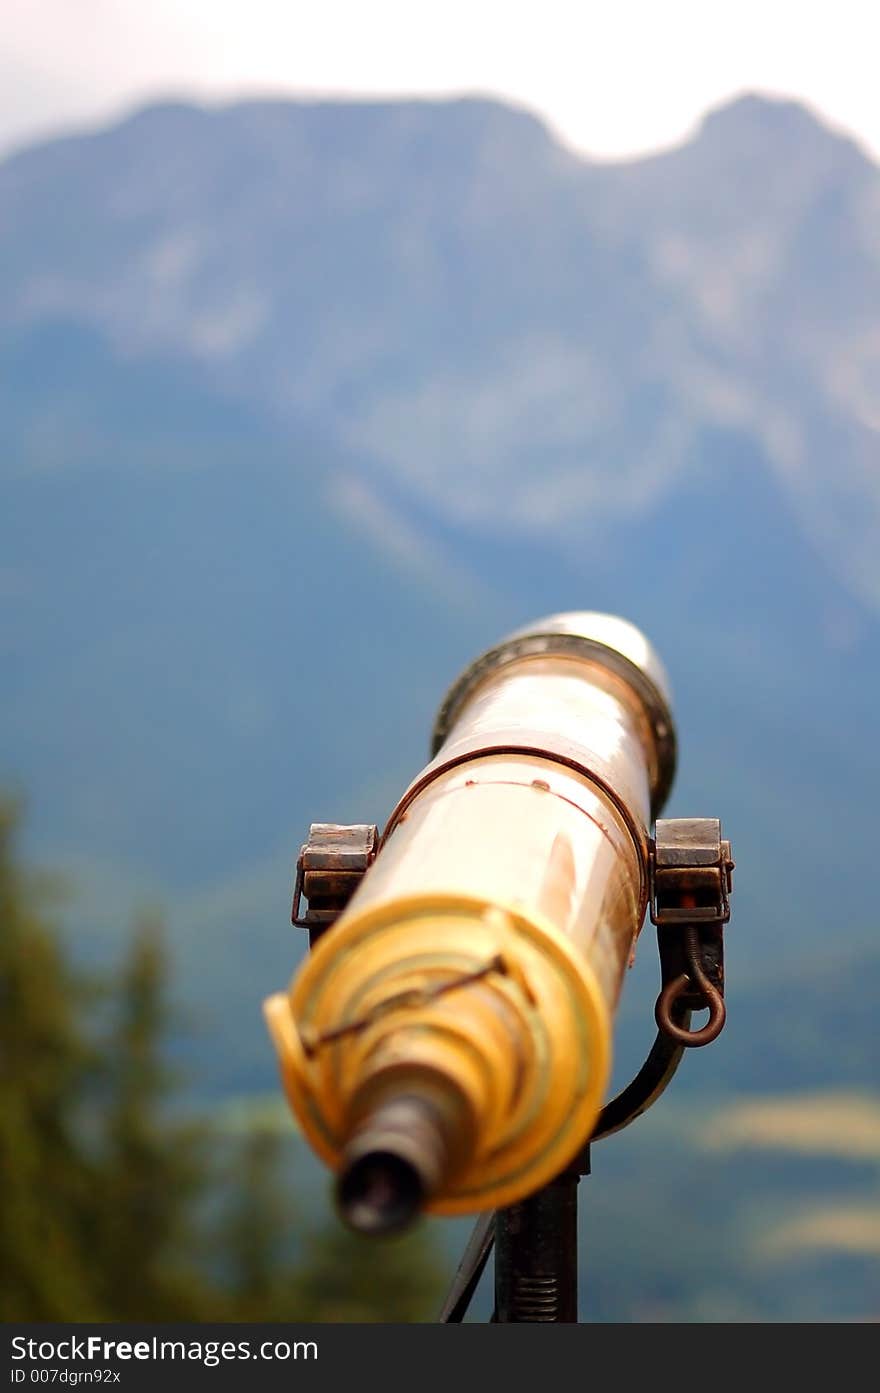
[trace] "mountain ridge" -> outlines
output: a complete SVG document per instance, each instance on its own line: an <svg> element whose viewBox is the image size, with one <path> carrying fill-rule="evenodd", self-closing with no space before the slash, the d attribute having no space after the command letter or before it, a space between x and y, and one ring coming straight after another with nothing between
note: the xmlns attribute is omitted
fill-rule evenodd
<svg viewBox="0 0 880 1393"><path fill-rule="evenodd" d="M159 96L139 101L114 114L62 132L24 139L14 148L0 155L0 168L54 148L65 148L100 140L131 127L173 118L225 118L240 113L335 113L343 109L369 113L397 113L402 107L433 114L452 108L493 111L533 129L579 165L601 169L626 168L663 159L701 139L719 134L738 136L755 125L766 138L768 116L778 137L818 139L854 148L863 162L877 167L878 162L857 137L844 131L805 101L751 87L708 107L695 123L691 133L670 144L632 155L598 157L576 148L556 133L550 120L524 102L477 91L440 96L341 96L315 97L296 93L208 100L182 95Z"/></svg>
<svg viewBox="0 0 880 1393"><path fill-rule="evenodd" d="M368 103L245 103L214 110L178 105L146 109L108 131L55 145L0 165L2 299L6 331L65 316L92 325L125 354L166 353L201 366L218 388L284 423L307 418L367 459L377 488L397 487L458 523L549 535L598 512L644 510L677 488L677 461L699 425L720 419L757 435L801 518L851 587L880 606L880 574L871 537L880 513L875 424L880 418L880 348L873 329L880 312L880 171L802 108L751 96L711 114L691 142L634 164L596 166L567 155L536 118L487 100ZM834 477L814 449L804 403L817 398L823 425L836 413ZM783 136L757 142L773 177L755 179L754 132L769 125ZM727 149L738 173L732 184L716 155ZM537 489L532 460L546 461Z"/></svg>
<svg viewBox="0 0 880 1393"><path fill-rule="evenodd" d="M606 609L640 625L670 674L681 758L667 816L720 816L736 862L731 921L725 933L727 1026L713 1049L692 1051L669 1095L647 1120L599 1150L585 1197L590 1312L614 1319L780 1319L863 1313L869 1260L792 1250L785 1266L760 1259L766 1233L837 1200L870 1209L872 1175L848 1159L705 1149L708 1125L742 1096L770 1108L787 1093L814 1117L828 1088L826 1126L840 1132L839 1091L875 1084L878 925L870 894L876 878L877 693L880 688L880 187L877 170L799 112L750 101L728 108L688 144L637 163L583 164L536 123L490 103L297 112L264 105L205 117L172 106L89 141L53 147L0 169L0 781L28 794L27 858L65 874L77 895L61 912L70 943L85 962L116 963L137 910L161 905L188 1035L175 1054L205 1100L280 1092L260 1002L285 984L308 947L289 922L295 858L311 821L382 822L426 759L435 710L458 671L506 633L555 610ZM646 925L615 1023L615 1089L633 1077L650 1043L659 964ZM310 1197L327 1178L298 1154L295 1179Z"/></svg>
<svg viewBox="0 0 880 1393"><path fill-rule="evenodd" d="M32 853L80 872L85 894L71 918L81 942L106 944L106 924L150 889L182 936L185 992L225 1018L279 983L302 946L285 927L291 860L311 820L381 820L424 760L435 707L457 671L502 634L555 609L604 608L640 623L670 668L683 750L671 815L720 814L738 860L731 970L760 961L776 976L809 945L827 944L830 923L864 934L866 890L874 878L873 804L879 775L874 694L880 677L879 492L871 328L880 286L871 240L876 173L819 133L804 172L763 151L775 178L754 189L730 184L710 149L761 118L762 104L737 109L695 144L635 166L582 165L538 127L491 102L373 110L331 104L309 112L256 104L247 114L185 116L175 107L134 118L127 128L0 167L0 614L7 679L0 693L0 771L32 792ZM255 1008L242 1058L266 1060L265 1040Z"/></svg>

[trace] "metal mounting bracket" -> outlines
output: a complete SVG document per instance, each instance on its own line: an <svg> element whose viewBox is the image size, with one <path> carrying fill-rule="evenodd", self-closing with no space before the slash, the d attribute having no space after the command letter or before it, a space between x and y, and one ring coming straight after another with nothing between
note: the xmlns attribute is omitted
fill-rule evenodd
<svg viewBox="0 0 880 1393"><path fill-rule="evenodd" d="M341 914L376 855L378 843L378 830L375 824L357 824L349 825L313 823L298 856L291 919L293 926L307 928L311 947ZM301 910L303 897L308 901L308 908L304 916Z"/></svg>

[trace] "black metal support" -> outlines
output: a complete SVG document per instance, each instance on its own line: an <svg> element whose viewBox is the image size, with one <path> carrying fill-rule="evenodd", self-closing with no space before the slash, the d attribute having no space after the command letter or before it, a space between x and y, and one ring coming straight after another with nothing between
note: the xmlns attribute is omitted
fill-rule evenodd
<svg viewBox="0 0 880 1393"><path fill-rule="evenodd" d="M480 1215L469 1239L439 1317L440 1323L461 1323L480 1280L494 1245L496 1215L494 1210Z"/></svg>
<svg viewBox="0 0 880 1393"><path fill-rule="evenodd" d="M525 1200L497 1212L495 1231L495 1320L499 1323L577 1323L577 1200L578 1172L570 1170Z"/></svg>

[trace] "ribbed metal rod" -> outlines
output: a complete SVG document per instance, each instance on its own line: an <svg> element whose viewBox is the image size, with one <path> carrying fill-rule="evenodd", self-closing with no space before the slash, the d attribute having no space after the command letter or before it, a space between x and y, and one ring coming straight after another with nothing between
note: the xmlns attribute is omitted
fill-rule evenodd
<svg viewBox="0 0 880 1393"><path fill-rule="evenodd" d="M525 1200L498 1212L496 1216L495 1296L495 1322L504 1323L577 1323L577 1174L567 1173Z"/></svg>

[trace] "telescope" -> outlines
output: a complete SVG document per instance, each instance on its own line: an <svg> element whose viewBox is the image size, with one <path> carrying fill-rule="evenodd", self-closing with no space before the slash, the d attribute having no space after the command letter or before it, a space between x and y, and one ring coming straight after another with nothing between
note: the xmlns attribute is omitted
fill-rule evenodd
<svg viewBox="0 0 880 1393"><path fill-rule="evenodd" d="M616 616L576 611L552 616L517 630L477 658L450 687L435 720L430 761L401 795L380 837L376 826L313 823L298 860L292 919L309 929L311 951L288 987L263 1005L290 1107L311 1147L335 1174L336 1207L350 1227L376 1235L402 1229L421 1213L481 1216L443 1319L459 1319L494 1240L496 1244L496 1319L574 1319L574 1196L578 1178L589 1171L589 1144L627 1125L658 1098L688 1046L709 1044L724 1024L722 928L729 917L732 861L717 818L659 820L676 768L676 738L668 680L657 653L636 626ZM647 912L658 929L662 984L655 1010L658 1037L641 1071L617 1099L607 1102L615 1011ZM707 1025L691 1031L691 1012L709 1009Z"/></svg>

